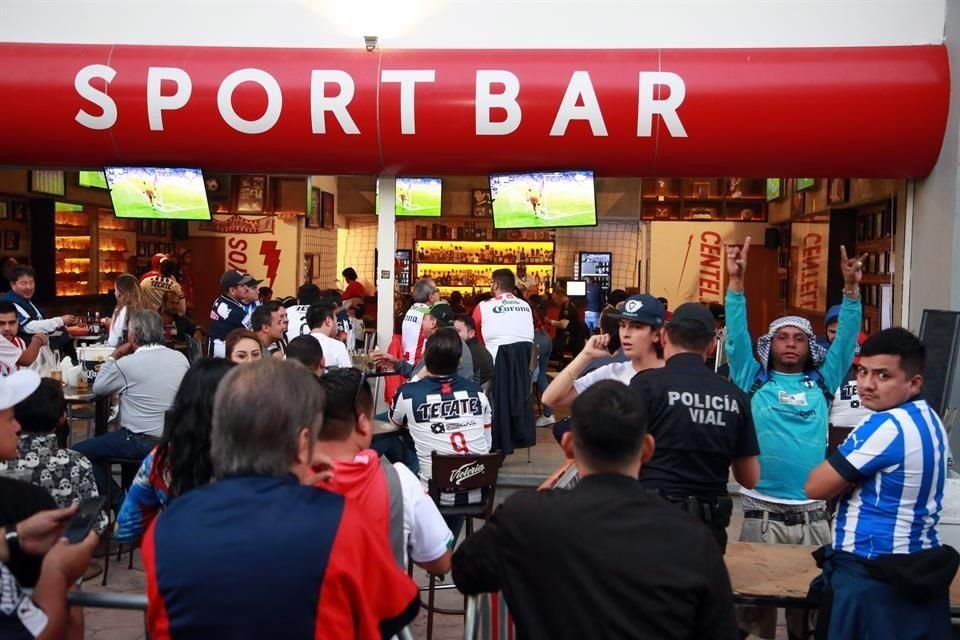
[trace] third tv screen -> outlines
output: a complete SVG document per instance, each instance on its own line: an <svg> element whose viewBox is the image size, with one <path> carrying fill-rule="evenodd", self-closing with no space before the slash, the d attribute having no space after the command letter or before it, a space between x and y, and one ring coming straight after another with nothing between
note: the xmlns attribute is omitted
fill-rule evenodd
<svg viewBox="0 0 960 640"><path fill-rule="evenodd" d="M493 207L494 226L499 229L542 228L592 226L597 225L593 171L568 171L564 172L546 172L515 174L499 174L490 176L490 184Z"/></svg>

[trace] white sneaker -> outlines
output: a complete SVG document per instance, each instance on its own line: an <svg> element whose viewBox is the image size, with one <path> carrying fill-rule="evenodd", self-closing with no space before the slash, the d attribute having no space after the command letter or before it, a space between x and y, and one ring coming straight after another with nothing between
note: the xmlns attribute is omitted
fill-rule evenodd
<svg viewBox="0 0 960 640"><path fill-rule="evenodd" d="M556 422L555 418L551 415L552 416L542 416L536 420L535 425L537 427L546 427L555 424Z"/></svg>

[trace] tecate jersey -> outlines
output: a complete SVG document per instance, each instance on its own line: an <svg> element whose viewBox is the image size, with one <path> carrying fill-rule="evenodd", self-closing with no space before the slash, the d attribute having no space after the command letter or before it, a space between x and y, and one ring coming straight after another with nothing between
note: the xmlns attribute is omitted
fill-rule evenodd
<svg viewBox="0 0 960 640"><path fill-rule="evenodd" d="M431 452L436 451L441 454L486 454L490 450L492 413L488 399L478 384L458 376L431 376L418 381L405 384L399 388L392 404L391 421L400 426L406 426L413 437L420 465L420 477L428 481L432 476Z"/></svg>
<svg viewBox="0 0 960 640"><path fill-rule="evenodd" d="M430 306L424 303L414 303L407 311L402 322L401 335L402 359L411 364L415 363L419 360L422 350L423 341L421 332L423 316L429 311Z"/></svg>

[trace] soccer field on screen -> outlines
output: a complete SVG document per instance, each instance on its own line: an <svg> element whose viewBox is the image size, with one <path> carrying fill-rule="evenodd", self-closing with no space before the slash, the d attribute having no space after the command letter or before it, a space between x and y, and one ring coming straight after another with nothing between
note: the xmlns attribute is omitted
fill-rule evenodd
<svg viewBox="0 0 960 640"><path fill-rule="evenodd" d="M201 172L197 170L177 169L121 169L109 173L112 200L116 217L194 220L210 220L210 213Z"/></svg>
<svg viewBox="0 0 960 640"><path fill-rule="evenodd" d="M567 175L548 174L541 180L535 173L528 177L516 178L494 184L492 179L493 211L496 228L521 228L540 227L547 228L571 226L592 226L596 224L596 218L593 180L588 177L578 181ZM536 200L538 212L533 208Z"/></svg>
<svg viewBox="0 0 960 640"><path fill-rule="evenodd" d="M441 181L425 179L397 179L396 186L396 216L420 216L439 217L441 213Z"/></svg>

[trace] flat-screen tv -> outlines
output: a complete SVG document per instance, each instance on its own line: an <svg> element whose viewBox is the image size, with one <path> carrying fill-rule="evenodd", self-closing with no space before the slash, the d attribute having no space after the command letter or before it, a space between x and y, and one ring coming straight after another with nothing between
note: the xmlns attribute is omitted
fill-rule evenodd
<svg viewBox="0 0 960 640"><path fill-rule="evenodd" d="M210 220L211 214L207 199L205 183L200 169L191 168L127 167L105 167L105 173L115 214L118 218L137 218L179 220Z"/></svg>
<svg viewBox="0 0 960 640"><path fill-rule="evenodd" d="M80 171L78 175L78 185L84 187L107 189L109 189L104 172L100 171Z"/></svg>
<svg viewBox="0 0 960 640"><path fill-rule="evenodd" d="M796 190L801 191L809 189L815 186L816 178L796 178Z"/></svg>
<svg viewBox="0 0 960 640"><path fill-rule="evenodd" d="M766 178L766 201L773 201L778 199L782 196L781 189L781 178Z"/></svg>
<svg viewBox="0 0 960 640"><path fill-rule="evenodd" d="M541 228L595 226L597 222L593 171L567 171L490 175L494 227L500 229Z"/></svg>
<svg viewBox="0 0 960 640"><path fill-rule="evenodd" d="M566 283L566 292L568 296L586 296L586 281L571 280Z"/></svg>
<svg viewBox="0 0 960 640"><path fill-rule="evenodd" d="M395 216L400 217L441 217L442 187L442 182L441 178L419 177L397 177L395 188ZM379 214L379 179L377 182L376 213Z"/></svg>

